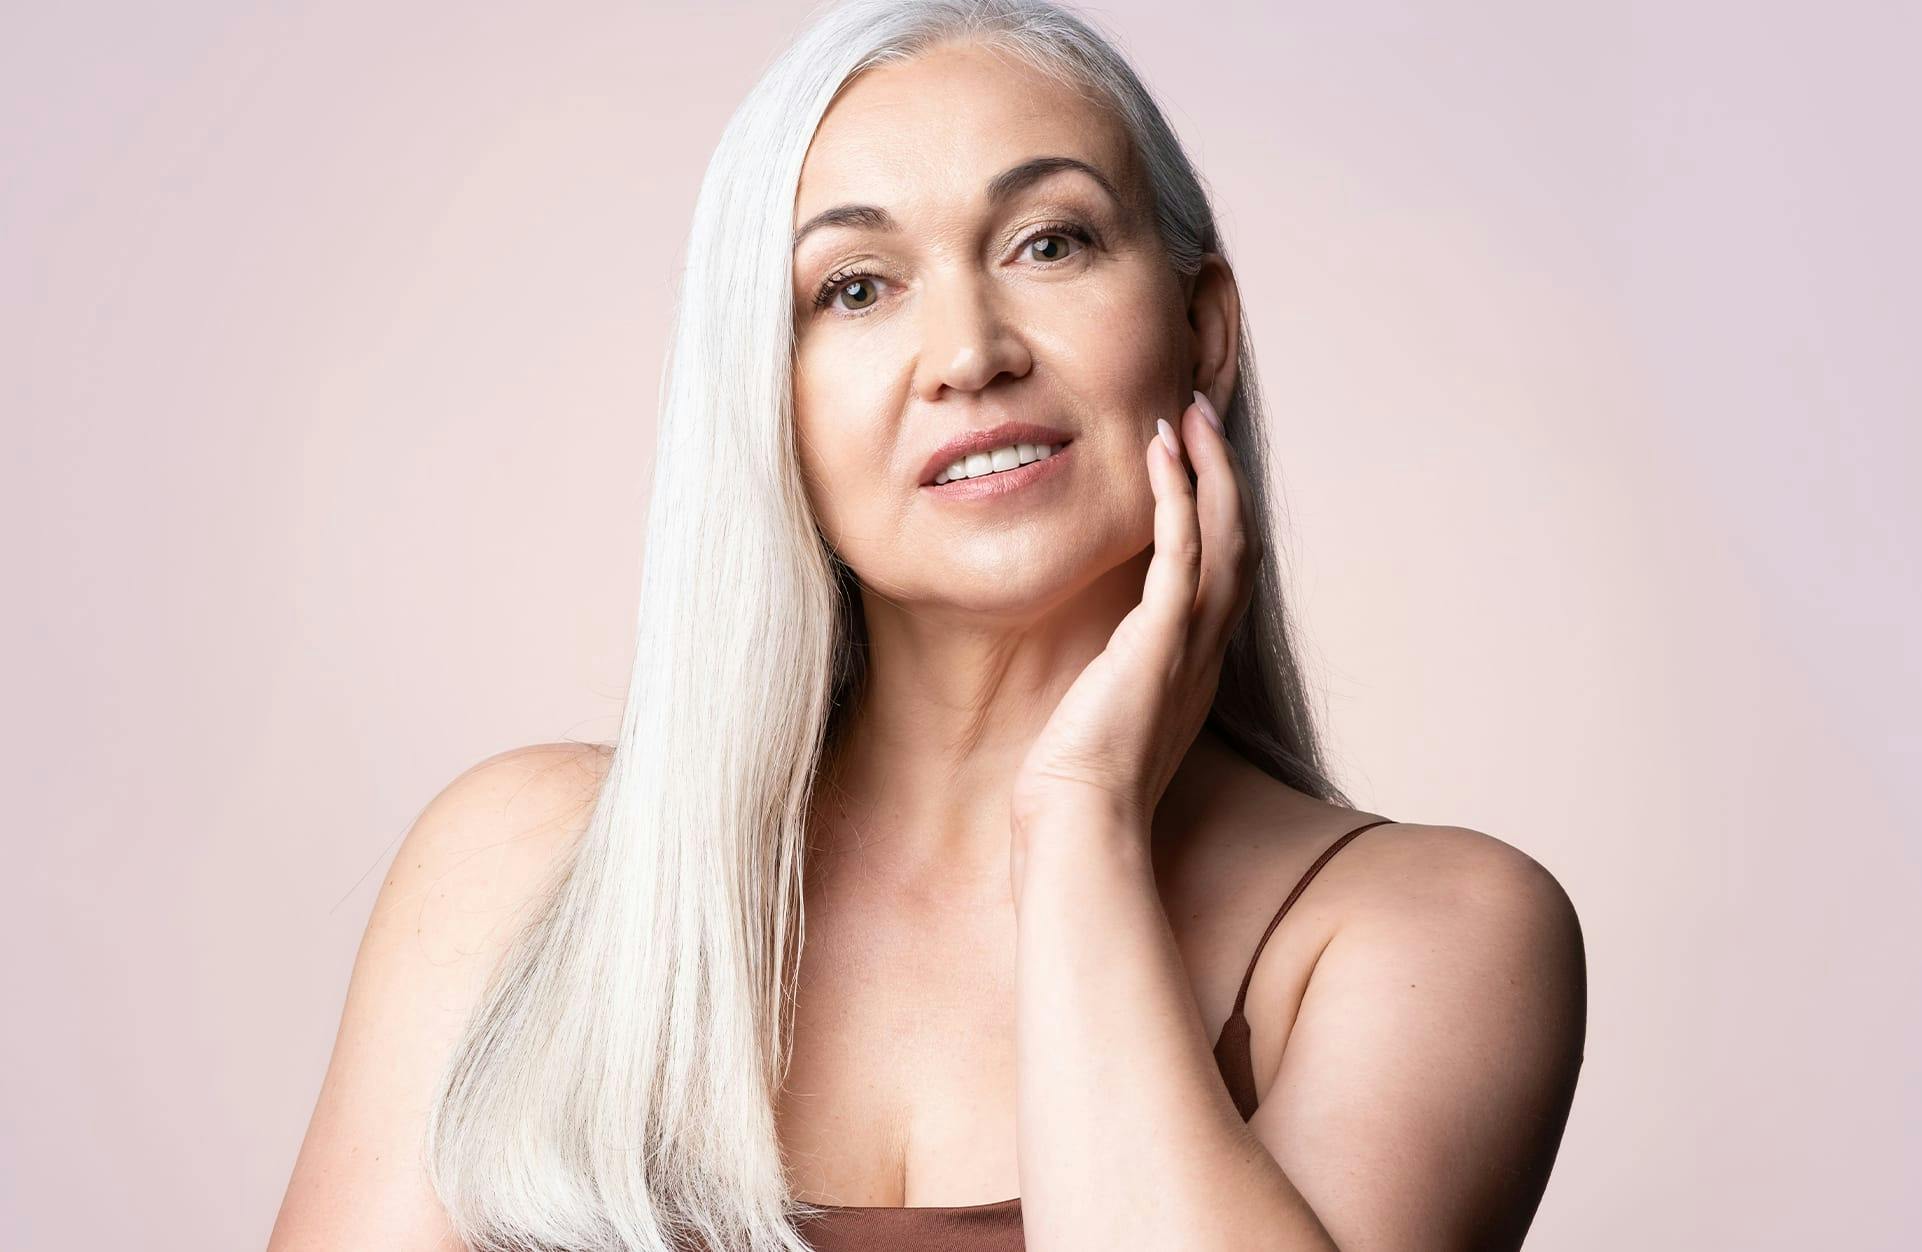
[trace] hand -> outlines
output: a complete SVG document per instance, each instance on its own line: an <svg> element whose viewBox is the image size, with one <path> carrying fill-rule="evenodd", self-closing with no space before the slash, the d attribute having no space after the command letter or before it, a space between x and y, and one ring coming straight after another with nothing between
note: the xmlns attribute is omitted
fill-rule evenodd
<svg viewBox="0 0 1922 1252"><path fill-rule="evenodd" d="M1142 600L1121 620L1104 650L1089 663L1061 699L1017 771L1012 794L1012 817L1019 842L1039 819L1092 811L1138 824L1145 834L1160 798L1203 725L1211 707L1228 641L1250 602L1263 551L1246 480L1230 445L1202 413L1208 399L1199 392L1177 419L1179 439L1199 477L1191 485L1183 459L1157 433L1145 455L1155 499L1153 556L1145 577Z"/></svg>

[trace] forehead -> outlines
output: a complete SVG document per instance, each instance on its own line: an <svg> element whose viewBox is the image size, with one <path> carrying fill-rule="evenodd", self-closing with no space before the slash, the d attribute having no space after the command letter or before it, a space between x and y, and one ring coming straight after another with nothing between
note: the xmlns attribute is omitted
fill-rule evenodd
<svg viewBox="0 0 1922 1252"><path fill-rule="evenodd" d="M1039 153L1076 157L1101 169L1127 195L1133 182L1131 150L1120 120L1072 86L1062 84L1015 59L975 45L949 45L920 54L911 61L870 69L844 88L825 114L805 157L796 195L796 224L827 208L854 201L911 210L916 203L963 207L981 202L990 176Z"/></svg>

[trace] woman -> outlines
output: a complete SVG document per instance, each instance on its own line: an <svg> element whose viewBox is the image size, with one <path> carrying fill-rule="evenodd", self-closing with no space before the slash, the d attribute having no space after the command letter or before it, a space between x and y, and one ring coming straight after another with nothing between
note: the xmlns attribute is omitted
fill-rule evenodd
<svg viewBox="0 0 1922 1252"><path fill-rule="evenodd" d="M730 120L699 198L664 399L634 679L617 743L529 748L484 761L434 799L397 855L360 951L331 1067L271 1247L635 1249L1482 1249L1518 1247L1546 1184L1580 1066L1586 996L1579 924L1549 872L1492 836L1354 811L1324 773L1270 561L1259 402L1236 286L1199 183L1152 101L1113 49L1079 19L1040 2L866 2L823 13Z"/></svg>

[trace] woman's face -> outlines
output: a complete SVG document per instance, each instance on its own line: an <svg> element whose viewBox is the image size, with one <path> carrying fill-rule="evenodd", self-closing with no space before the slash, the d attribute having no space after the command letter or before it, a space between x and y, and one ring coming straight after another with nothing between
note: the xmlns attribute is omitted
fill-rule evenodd
<svg viewBox="0 0 1922 1252"><path fill-rule="evenodd" d="M1143 458L1158 417L1175 423L1196 384L1183 285L1169 267L1125 129L1079 95L1018 63L973 46L951 46L858 77L828 109L806 156L796 198L794 382L798 444L810 499L825 535L868 588L893 602L1026 617L1058 603L1150 545L1153 499ZM1004 481L1033 480L993 494L994 478L947 490L927 482L926 464L950 439L1010 421L1032 422L1058 431L1067 448ZM1059 163L1026 177L1006 175L1036 158L1069 158L1100 174ZM854 205L882 212L846 213L809 229L819 214Z"/></svg>

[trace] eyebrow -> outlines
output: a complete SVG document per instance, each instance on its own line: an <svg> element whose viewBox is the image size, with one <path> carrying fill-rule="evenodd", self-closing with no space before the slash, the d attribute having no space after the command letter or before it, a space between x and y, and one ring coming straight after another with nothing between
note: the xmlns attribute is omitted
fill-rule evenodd
<svg viewBox="0 0 1922 1252"><path fill-rule="evenodd" d="M1125 203L1113 182L1097 167L1079 159L1065 156L1043 156L1024 161L994 176L985 186L989 204L999 204L1033 184L1058 172L1076 170L1093 178L1117 204ZM813 231L831 226L841 226L880 231L899 230L898 223L886 209L870 205L847 204L825 210L815 215L795 232L792 245L797 249L804 238Z"/></svg>

